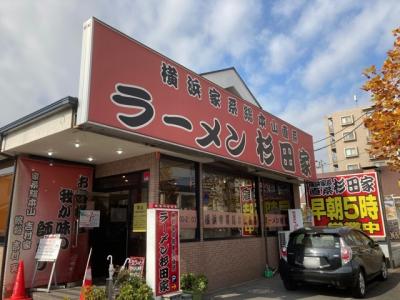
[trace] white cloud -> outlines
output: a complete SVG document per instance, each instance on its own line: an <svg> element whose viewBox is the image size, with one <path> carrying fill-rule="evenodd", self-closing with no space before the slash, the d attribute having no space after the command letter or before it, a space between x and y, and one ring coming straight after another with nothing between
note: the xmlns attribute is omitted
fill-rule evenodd
<svg viewBox="0 0 400 300"><path fill-rule="evenodd" d="M11 105L3 105L0 114L0 127L49 103L69 95L76 96L78 89L82 26L83 22L94 15L105 22L195 71L207 71L222 63L224 57L229 56L239 59L248 51L257 46L252 42L256 28L255 23L260 15L260 3L256 1L249 2L239 1L190 1L182 0L158 1L154 0L144 1L130 1L126 0L110 2L106 1L15 1L11 0L0 2L0 47L2 51L0 58L0 89L2 93L2 103L11 103Z"/></svg>
<svg viewBox="0 0 400 300"><path fill-rule="evenodd" d="M329 1L320 0L316 1L308 2L308 4L302 12L299 20L294 29L293 34L300 39L305 40L313 38L323 32L327 32L334 31L338 23L338 19L341 15L343 13L351 9L354 9L358 7L360 2L354 1L343 0Z"/></svg>
<svg viewBox="0 0 400 300"><path fill-rule="evenodd" d="M340 97L329 94L325 94L311 99L310 95L302 95L302 97L297 99L290 99L284 107L284 111L279 114L282 119L286 120L293 125L312 135L314 141L316 141L327 136L325 125L325 117L338 110L339 107L343 108L343 103ZM323 149L315 153L316 159L319 160L328 161L327 156L327 150ZM323 141L314 145L314 149L325 146L327 141Z"/></svg>
<svg viewBox="0 0 400 300"><path fill-rule="evenodd" d="M293 14L297 12L303 5L305 1L306 0L283 0L275 2L274 1L274 5L272 7L272 13L277 16L282 17L288 18L293 16Z"/></svg>
<svg viewBox="0 0 400 300"><path fill-rule="evenodd" d="M298 51L295 45L295 41L288 36L282 34L278 34L273 37L269 42L267 46L267 53L268 53L264 59L264 65L267 72L275 73L279 73L287 70L287 66L291 64L298 56Z"/></svg>
<svg viewBox="0 0 400 300"><path fill-rule="evenodd" d="M382 5L383 2L378 1L364 7L361 13L356 16L347 24L342 24L338 29L331 37L325 49L317 53L306 67L304 71L303 83L306 88L317 91L325 87L325 84L331 80L342 76L347 72L354 72L354 67L364 58L368 55L369 48L376 43L380 36L387 28L386 21L390 15L391 17L400 15L400 5Z"/></svg>

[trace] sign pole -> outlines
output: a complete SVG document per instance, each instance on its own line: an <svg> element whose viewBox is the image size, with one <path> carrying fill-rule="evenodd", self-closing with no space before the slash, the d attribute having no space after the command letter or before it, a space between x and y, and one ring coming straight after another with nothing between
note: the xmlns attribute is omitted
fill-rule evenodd
<svg viewBox="0 0 400 300"><path fill-rule="evenodd" d="M51 284L55 269L56 261L53 262L53 263L51 272L48 285L47 290L47 292L51 292L50 291Z"/></svg>

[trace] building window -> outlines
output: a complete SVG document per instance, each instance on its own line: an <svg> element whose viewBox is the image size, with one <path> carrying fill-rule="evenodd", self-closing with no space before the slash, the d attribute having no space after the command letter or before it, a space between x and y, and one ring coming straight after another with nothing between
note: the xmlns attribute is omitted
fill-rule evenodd
<svg viewBox="0 0 400 300"><path fill-rule="evenodd" d="M358 151L356 147L352 147L354 148L345 148L345 156L346 158L353 157L354 157L358 156Z"/></svg>
<svg viewBox="0 0 400 300"><path fill-rule="evenodd" d="M352 131L348 132L344 132L343 135L344 141L355 141L356 139L356 135L355 131Z"/></svg>
<svg viewBox="0 0 400 300"><path fill-rule="evenodd" d="M333 122L332 118L328 118L328 123L329 133L334 133L334 129Z"/></svg>
<svg viewBox="0 0 400 300"><path fill-rule="evenodd" d="M360 168L359 164L348 164L347 166L347 170L355 170L360 169Z"/></svg>
<svg viewBox="0 0 400 300"><path fill-rule="evenodd" d="M333 152L332 153L332 161L333 163L337 163L338 159L337 161L337 154Z"/></svg>
<svg viewBox="0 0 400 300"><path fill-rule="evenodd" d="M162 156L160 162L160 180L159 184L160 200L160 204L175 204L180 210L180 240L193 240L198 239L198 220L196 190L196 163Z"/></svg>
<svg viewBox="0 0 400 300"><path fill-rule="evenodd" d="M263 202L263 206L265 229L265 235L276 235L278 230L289 230L288 217L288 209L294 208L293 201L293 194L291 184L283 182L276 181L262 178L261 183L261 197Z"/></svg>
<svg viewBox="0 0 400 300"><path fill-rule="evenodd" d="M353 116L351 115L347 116L345 116L341 117L341 125L343 126L350 125L354 123Z"/></svg>
<svg viewBox="0 0 400 300"><path fill-rule="evenodd" d="M205 166L202 177L203 201L203 231L204 239L211 239L255 236L259 234L259 216L256 198L255 180L251 178L242 176L237 176L231 172L215 170L210 166Z"/></svg>
<svg viewBox="0 0 400 300"><path fill-rule="evenodd" d="M13 175L11 174L9 175L0 176L0 243L3 243L4 241L6 231L8 216L10 200L10 198L12 187Z"/></svg>

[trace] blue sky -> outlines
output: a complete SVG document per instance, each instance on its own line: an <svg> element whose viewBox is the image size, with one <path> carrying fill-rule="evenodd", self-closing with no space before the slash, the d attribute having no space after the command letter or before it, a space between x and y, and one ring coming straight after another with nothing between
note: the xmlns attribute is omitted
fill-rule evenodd
<svg viewBox="0 0 400 300"><path fill-rule="evenodd" d="M121 0L111 1L99 0L77 1L29 1L1 0L0 5L0 85L1 96L0 127L67 95L78 96L78 91L82 28L83 22L92 16L96 17L198 73L234 66L265 110L312 134L315 141L325 136L324 116L336 110L355 106L353 95L357 95L359 106L369 105L369 97L359 89L365 80L361 74L364 68L374 64L380 67L393 43L392 29L400 25L400 3L396 0L339 0L310 1L301 0L273 1L249 0L201 1L177 0L165 1L153 0L139 1ZM326 160L326 151L316 152L316 158Z"/></svg>

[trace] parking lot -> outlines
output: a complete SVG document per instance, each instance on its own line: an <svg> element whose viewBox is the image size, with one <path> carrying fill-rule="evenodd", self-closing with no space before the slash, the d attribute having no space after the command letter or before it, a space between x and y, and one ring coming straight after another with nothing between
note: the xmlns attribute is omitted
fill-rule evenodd
<svg viewBox="0 0 400 300"><path fill-rule="evenodd" d="M331 287L305 285L300 287L295 291L288 291L284 288L278 273L271 279L261 278L244 284L221 290L217 292L207 295L206 299L237 299L272 300L283 299L287 300L304 299L321 299L325 300L344 299L352 299L350 291L341 290ZM400 292L400 268L390 270L388 281L383 282L376 280L369 283L367 287L367 294L365 299L374 299L387 300L398 299Z"/></svg>

